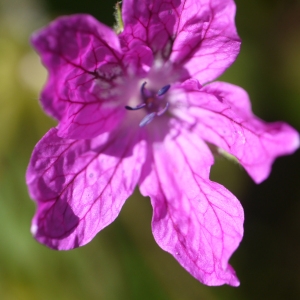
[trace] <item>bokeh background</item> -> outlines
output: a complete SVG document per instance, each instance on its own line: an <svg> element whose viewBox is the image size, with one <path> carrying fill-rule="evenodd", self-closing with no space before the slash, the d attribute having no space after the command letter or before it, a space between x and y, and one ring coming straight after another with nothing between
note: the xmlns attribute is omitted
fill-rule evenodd
<svg viewBox="0 0 300 300"><path fill-rule="evenodd" d="M40 245L31 237L29 229L35 206L28 196L24 178L25 171L34 145L55 122L43 113L38 102L39 93L46 78L46 72L28 42L31 33L59 15L80 12L90 13L106 24L113 25L113 6L115 1L107 0L0 0L0 242L0 299L6 300L99 299L109 300L130 299L186 300L199 299L207 300L222 299L300 299L300 153L280 158L275 162L271 176L261 185L254 184L241 167L221 158L217 158L211 177L229 188L240 200L245 210L245 236L239 248L230 260L242 282L240 287L206 287L195 280L168 254L162 251L155 243L150 230L151 212L150 201L137 193L128 200L117 220L103 231L86 247L67 252L57 252ZM236 62L221 79L242 86L250 93L255 114L268 121L285 120L300 131L300 2L296 0L237 0L237 27L243 41L241 53Z"/></svg>

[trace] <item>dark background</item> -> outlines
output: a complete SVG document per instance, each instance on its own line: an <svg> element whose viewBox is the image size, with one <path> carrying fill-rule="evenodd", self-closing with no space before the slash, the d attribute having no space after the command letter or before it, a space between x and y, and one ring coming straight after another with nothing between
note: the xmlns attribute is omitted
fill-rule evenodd
<svg viewBox="0 0 300 300"><path fill-rule="evenodd" d="M212 299L300 299L300 151L293 155L279 158L275 163L270 177L260 185L256 185L240 167L221 158L217 159L212 171L212 178L228 187L240 200L245 210L245 236L240 246L233 256L231 261L241 281L241 287L206 287L195 280L169 255L161 250L155 243L150 230L151 210L149 200L136 194L128 200L119 217L113 224L104 230L86 247L67 252L56 252L37 243L30 235L29 228L35 208L27 193L24 176L28 161L34 145L55 122L46 116L40 108L37 98L46 77L46 73L28 42L30 33L60 15L81 12L90 13L106 24L113 25L113 1L33 0L0 0L0 211L0 299L16 299L102 299L106 300L133 299L169 299L173 300ZM283 0L238 0L236 22L239 33L243 41L241 53L234 65L220 79L242 86L250 93L255 114L268 121L285 120L300 131L300 2Z"/></svg>

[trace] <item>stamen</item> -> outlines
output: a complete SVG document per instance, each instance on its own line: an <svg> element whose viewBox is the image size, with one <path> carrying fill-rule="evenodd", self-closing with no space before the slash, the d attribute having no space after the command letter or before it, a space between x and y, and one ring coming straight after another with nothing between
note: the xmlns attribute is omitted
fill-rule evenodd
<svg viewBox="0 0 300 300"><path fill-rule="evenodd" d="M170 88L170 85L166 85L159 90L156 94L153 90L149 90L145 87L147 83L146 81L142 83L140 91L141 92L142 100L143 102L135 107L127 106L125 106L125 109L133 111L145 108L148 113L142 120L138 126L143 127L151 122L155 117L163 115L168 109L170 105L166 100L164 96Z"/></svg>
<svg viewBox="0 0 300 300"><path fill-rule="evenodd" d="M146 81L144 82L143 83L141 87L141 92L144 96L144 92L145 86L147 82Z"/></svg>
<svg viewBox="0 0 300 300"><path fill-rule="evenodd" d="M151 113L145 116L142 120L139 125L141 127L143 127L148 124L153 120L156 115L156 113L154 112Z"/></svg>
<svg viewBox="0 0 300 300"><path fill-rule="evenodd" d="M125 109L130 110L138 110L146 106L146 104L144 103L139 104L138 106L134 107L134 108L129 106L125 106Z"/></svg>
<svg viewBox="0 0 300 300"><path fill-rule="evenodd" d="M167 85L162 88L157 92L157 96L162 96L163 95L169 90L170 86L171 85Z"/></svg>
<svg viewBox="0 0 300 300"><path fill-rule="evenodd" d="M161 116L163 114L168 110L169 104L167 101L166 105L161 111L157 112L157 116Z"/></svg>
<svg viewBox="0 0 300 300"><path fill-rule="evenodd" d="M146 81L144 82L143 83L141 87L141 91L142 97L144 101L148 99L148 98L152 96L152 94L149 90L148 91L145 87L147 83Z"/></svg>

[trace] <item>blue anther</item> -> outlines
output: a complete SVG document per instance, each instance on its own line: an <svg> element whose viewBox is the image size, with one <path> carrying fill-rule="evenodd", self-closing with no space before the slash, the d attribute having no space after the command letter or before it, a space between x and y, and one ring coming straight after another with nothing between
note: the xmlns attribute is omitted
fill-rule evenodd
<svg viewBox="0 0 300 300"><path fill-rule="evenodd" d="M171 85L167 85L163 87L157 92L157 96L162 96L163 95L169 90L170 86Z"/></svg>
<svg viewBox="0 0 300 300"><path fill-rule="evenodd" d="M124 107L128 110L138 110L146 106L146 104L144 103L143 103L139 104L139 105L135 107L126 106Z"/></svg>
<svg viewBox="0 0 300 300"><path fill-rule="evenodd" d="M161 110L157 112L157 116L161 116L163 114L168 110L169 104L168 102L167 102L165 107Z"/></svg>
<svg viewBox="0 0 300 300"><path fill-rule="evenodd" d="M141 92L144 96L144 92L145 86L147 82L146 81L144 82L143 83L141 87Z"/></svg>
<svg viewBox="0 0 300 300"><path fill-rule="evenodd" d="M162 96L167 93L167 92L170 88L170 85L166 85L159 90L156 94L153 90L149 90L145 87L147 83L146 81L142 83L141 88L141 94L143 102L135 107L127 106L124 107L128 110L135 111L144 108L145 108L148 113L142 120L138 126L143 127L151 122L155 117L163 115L168 109L170 105L169 104L166 100L165 97L160 97Z"/></svg>
<svg viewBox="0 0 300 300"><path fill-rule="evenodd" d="M145 87L147 83L146 81L144 82L143 83L141 87L141 93L144 101L148 98L152 96L153 94L152 92L145 88Z"/></svg>
<svg viewBox="0 0 300 300"><path fill-rule="evenodd" d="M148 124L153 120L156 115L156 113L154 112L151 113L145 116L142 120L139 125L141 127L143 127Z"/></svg>

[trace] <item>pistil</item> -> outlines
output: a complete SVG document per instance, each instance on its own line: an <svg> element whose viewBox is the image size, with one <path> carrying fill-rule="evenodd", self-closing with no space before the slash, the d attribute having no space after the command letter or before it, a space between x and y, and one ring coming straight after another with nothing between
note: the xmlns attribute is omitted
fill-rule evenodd
<svg viewBox="0 0 300 300"><path fill-rule="evenodd" d="M146 109L148 113L142 120L138 126L142 127L150 123L156 116L160 116L164 114L168 109L169 108L169 104L166 100L164 95L166 94L170 87L170 85L167 85L163 87L156 93L146 88L146 82L144 82L141 87L141 97L143 101L143 102L135 107L125 106L126 109L134 111L135 110L139 110L144 108Z"/></svg>

